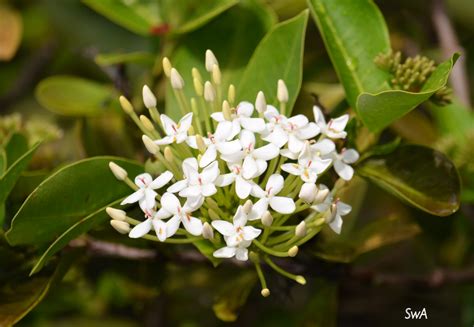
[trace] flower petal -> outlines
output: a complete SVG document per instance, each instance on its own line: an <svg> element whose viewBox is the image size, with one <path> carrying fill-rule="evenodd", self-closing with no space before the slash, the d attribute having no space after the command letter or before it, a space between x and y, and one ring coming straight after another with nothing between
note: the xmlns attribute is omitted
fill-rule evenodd
<svg viewBox="0 0 474 327"><path fill-rule="evenodd" d="M299 128L303 127L309 123L308 119L305 115L299 114L292 117L288 118L288 123L294 125Z"/></svg>
<svg viewBox="0 0 474 327"><path fill-rule="evenodd" d="M173 136L166 136L161 139L157 140L154 141L155 144L160 145L167 145L173 143L175 141L175 137Z"/></svg>
<svg viewBox="0 0 474 327"><path fill-rule="evenodd" d="M182 190L186 187L187 187L187 180L182 180L175 183L169 187L167 188L167 192L174 193L178 192Z"/></svg>
<svg viewBox="0 0 474 327"><path fill-rule="evenodd" d="M250 155L247 155L244 160L242 168L243 170L242 174L244 178L249 179L254 178L258 171L258 167L256 162L254 158Z"/></svg>
<svg viewBox="0 0 474 327"><path fill-rule="evenodd" d="M202 184L212 183L216 180L219 175L218 161L213 161L210 165L203 169L203 170L200 175L202 180Z"/></svg>
<svg viewBox="0 0 474 327"><path fill-rule="evenodd" d="M185 188L178 193L179 196L184 197L197 197L201 195L201 186L197 185L192 185Z"/></svg>
<svg viewBox="0 0 474 327"><path fill-rule="evenodd" d="M315 120L315 121L321 129L326 126L326 122L324 116L322 112L318 106L313 106L313 112Z"/></svg>
<svg viewBox="0 0 474 327"><path fill-rule="evenodd" d="M174 215L173 217L166 222L166 233L167 237L172 237L177 231L180 225L181 221L180 217L178 215Z"/></svg>
<svg viewBox="0 0 474 327"><path fill-rule="evenodd" d="M240 261L247 261L248 259L248 250L249 249L245 248L238 247L237 249L236 247L235 255L236 259Z"/></svg>
<svg viewBox="0 0 474 327"><path fill-rule="evenodd" d="M155 206L156 202L156 197L157 193L151 189L147 188L145 191L145 208L147 209L151 209Z"/></svg>
<svg viewBox="0 0 474 327"><path fill-rule="evenodd" d="M295 210L295 204L292 198L276 196L270 199L270 205L272 209L280 213L285 214L289 214L294 212Z"/></svg>
<svg viewBox="0 0 474 327"><path fill-rule="evenodd" d="M130 195L121 202L121 205L134 203L137 202L145 196L145 192L144 189L139 189Z"/></svg>
<svg viewBox="0 0 474 327"><path fill-rule="evenodd" d="M359 155L357 151L353 149L349 149L342 152L342 158L344 162L349 164L352 163L356 162L359 158Z"/></svg>
<svg viewBox="0 0 474 327"><path fill-rule="evenodd" d="M153 217L155 219L165 219L170 217L173 216L173 213L171 213L165 209L164 208L160 208L155 214Z"/></svg>
<svg viewBox="0 0 474 327"><path fill-rule="evenodd" d="M251 116L254 110L254 107L252 103L245 101L243 101L239 103L236 108L236 114L240 116L249 117Z"/></svg>
<svg viewBox="0 0 474 327"><path fill-rule="evenodd" d="M270 160L275 158L278 156L279 152L279 148L275 145L271 143L254 150L253 152L253 156L258 159L266 160Z"/></svg>
<svg viewBox="0 0 474 327"><path fill-rule="evenodd" d="M179 129L178 127L179 132L183 133L187 133L192 123L193 113L191 112L183 116L179 122Z"/></svg>
<svg viewBox="0 0 474 327"><path fill-rule="evenodd" d="M283 147L288 141L288 133L281 128L278 124L268 136L262 138L262 139L275 145L279 148Z"/></svg>
<svg viewBox="0 0 474 327"><path fill-rule="evenodd" d="M220 187L224 187L233 183L236 179L236 175L233 173L229 173L227 174L221 175L216 179L215 184L215 185Z"/></svg>
<svg viewBox="0 0 474 327"><path fill-rule="evenodd" d="M225 246L227 247L223 247L215 251L214 250L213 256L217 258L232 258L236 253L236 248L234 247L229 247Z"/></svg>
<svg viewBox="0 0 474 327"><path fill-rule="evenodd" d="M302 169L301 169L299 164L295 163L287 163L282 165L281 164L281 169L286 172L293 175L298 176L302 173Z"/></svg>
<svg viewBox="0 0 474 327"><path fill-rule="evenodd" d="M216 147L214 144L210 144L204 154L202 156L199 162L199 166L202 168L207 166L216 159L217 154Z"/></svg>
<svg viewBox="0 0 474 327"><path fill-rule="evenodd" d="M301 188L299 194L299 198L303 200L306 203L311 203L314 201L315 195L317 191L317 186L313 183L304 183Z"/></svg>
<svg viewBox="0 0 474 327"><path fill-rule="evenodd" d="M147 186L151 183L153 179L151 175L147 173L143 173L136 176L134 182L135 180L135 184L140 188L143 188Z"/></svg>
<svg viewBox="0 0 474 327"><path fill-rule="evenodd" d="M258 133L262 132L265 128L265 121L261 118L253 118L241 117L240 120L241 125L244 129L249 130L253 132Z"/></svg>
<svg viewBox="0 0 474 327"><path fill-rule="evenodd" d="M146 219L146 220L135 226L129 233L129 237L132 238L139 238L145 235L151 230L152 226L152 219Z"/></svg>
<svg viewBox="0 0 474 327"><path fill-rule="evenodd" d="M337 118L331 120L328 124L328 129L336 132L340 132L344 131L349 119L349 117L348 113Z"/></svg>
<svg viewBox="0 0 474 327"><path fill-rule="evenodd" d="M159 219L153 219L152 222L153 223L153 227L158 238L161 242L165 241L167 237L167 227L165 222Z"/></svg>
<svg viewBox="0 0 474 327"><path fill-rule="evenodd" d="M226 121L222 112L216 112L211 114L211 118L218 122L222 122Z"/></svg>
<svg viewBox="0 0 474 327"><path fill-rule="evenodd" d="M163 209L175 215L178 214L179 211L181 207L181 204L179 200L174 194L168 192L164 194L163 195L160 202Z"/></svg>
<svg viewBox="0 0 474 327"><path fill-rule="evenodd" d="M203 225L201 220L197 218L190 216L186 216L182 218L182 222L184 226L185 229L192 235L197 236L202 234L202 231Z"/></svg>
<svg viewBox="0 0 474 327"><path fill-rule="evenodd" d="M211 225L221 234L225 236L230 236L234 234L235 232L235 230L233 224L227 221L221 220L214 220L216 221L212 221Z"/></svg>
<svg viewBox="0 0 474 327"><path fill-rule="evenodd" d="M324 139L312 145L311 146L311 150L320 156L322 155L326 155L334 151L335 151L335 145L333 141L329 139Z"/></svg>
<svg viewBox="0 0 474 327"><path fill-rule="evenodd" d="M171 118L164 114L161 114L160 117L163 129L168 136L174 135L176 132L175 127L176 129L177 125Z"/></svg>
<svg viewBox="0 0 474 327"><path fill-rule="evenodd" d="M299 139L306 140L312 138L313 138L320 133L320 129L316 123L310 122L310 123L296 131L296 134Z"/></svg>
<svg viewBox="0 0 474 327"><path fill-rule="evenodd" d="M150 188L154 189L158 189L162 187L168 183L173 177L173 175L170 171L166 171L163 173L150 183Z"/></svg>
<svg viewBox="0 0 474 327"><path fill-rule="evenodd" d="M244 240L250 241L258 237L261 233L262 232L261 229L258 229L251 226L244 226L242 229L243 232L242 233Z"/></svg>
<svg viewBox="0 0 474 327"><path fill-rule="evenodd" d="M242 130L240 133L240 138L241 144L244 149L253 149L255 145L255 141L256 141L254 133L248 130Z"/></svg>
<svg viewBox="0 0 474 327"><path fill-rule="evenodd" d="M351 179L353 175L354 171L352 167L346 164L340 160L336 160L334 163L334 168L339 176L343 179L347 181L351 180Z"/></svg>
<svg viewBox="0 0 474 327"><path fill-rule="evenodd" d="M240 176L237 176L235 179L236 182L235 187L237 196L241 199L246 199L249 195L252 189L252 183L251 183Z"/></svg>
<svg viewBox="0 0 474 327"><path fill-rule="evenodd" d="M343 221L340 215L336 215L332 221L329 224L330 227L335 233L340 234L342 227Z"/></svg>
<svg viewBox="0 0 474 327"><path fill-rule="evenodd" d="M288 149L293 153L300 153L303 149L305 142L302 140L301 140L292 133L293 134L289 134L288 145Z"/></svg>
<svg viewBox="0 0 474 327"><path fill-rule="evenodd" d="M217 190L216 186L212 183L208 183L201 186L201 194L204 196L208 197L214 195L217 191Z"/></svg>
<svg viewBox="0 0 474 327"><path fill-rule="evenodd" d="M351 212L352 208L351 206L343 202L339 201L338 201L336 205L337 210L338 214L339 214L342 216L349 214Z"/></svg>
<svg viewBox="0 0 474 327"><path fill-rule="evenodd" d="M270 197L271 196L272 196L279 193L282 189L284 185L284 178L279 174L272 174L269 178L267 182L265 190L266 190Z"/></svg>
<svg viewBox="0 0 474 327"><path fill-rule="evenodd" d="M213 135L216 141L219 142L225 141L230 135L232 131L232 122L228 121L223 121L218 124L215 131Z"/></svg>
<svg viewBox="0 0 474 327"><path fill-rule="evenodd" d="M251 211L248 216L248 220L251 220L249 221L260 219L265 212L267 211L269 202L267 198L262 198L256 202L253 206Z"/></svg>

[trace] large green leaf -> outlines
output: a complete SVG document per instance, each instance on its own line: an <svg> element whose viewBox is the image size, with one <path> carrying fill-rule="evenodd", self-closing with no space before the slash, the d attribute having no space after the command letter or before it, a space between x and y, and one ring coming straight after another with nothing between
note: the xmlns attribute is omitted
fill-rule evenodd
<svg viewBox="0 0 474 327"><path fill-rule="evenodd" d="M205 51L210 48L217 57L222 74L222 89L226 90L230 83L237 84L240 79L244 69L257 45L273 24L275 19L270 11L255 0L244 0L202 28L183 37L182 41L171 57L172 64L182 75L186 83L183 91L187 97L195 96L192 80L191 71L193 67L197 67L204 79L210 79L209 74L204 68ZM166 97L166 112L175 119L180 116L178 105L171 88L167 88Z"/></svg>
<svg viewBox="0 0 474 327"><path fill-rule="evenodd" d="M21 157L24 153L28 151L28 142L25 136L16 132L15 134L12 134L5 147L6 163L6 168L10 166Z"/></svg>
<svg viewBox="0 0 474 327"><path fill-rule="evenodd" d="M45 180L32 192L13 219L11 228L5 234L8 241L11 245L40 245L55 240L76 223L86 220L82 226L92 227L93 222L85 219L94 213L98 213L130 193L130 188L121 182L117 181L109 169L108 162L114 161L128 171L130 176L134 176L144 170L139 164L123 159L111 157L95 157L80 161L62 168Z"/></svg>
<svg viewBox="0 0 474 327"><path fill-rule="evenodd" d="M304 42L308 16L308 11L305 10L297 16L281 23L275 26L265 37L260 43L256 49L237 87L237 97L241 100L254 101L258 92L263 91L269 104L277 104L277 81L280 79L284 80L288 88L289 100L287 106L287 112L291 112L301 87L302 79L302 71Z"/></svg>
<svg viewBox="0 0 474 327"><path fill-rule="evenodd" d="M357 110L360 118L371 131L376 132L381 130L389 125L396 120L400 118L428 99L437 91L446 85L450 72L459 56L459 54L454 54L450 59L440 64L427 80L420 92L416 93L399 90L387 90L376 94L366 93L362 93L357 100Z"/></svg>
<svg viewBox="0 0 474 327"><path fill-rule="evenodd" d="M460 207L460 180L458 172L453 163L442 153L427 147L415 145L405 145L399 147L390 154L370 157L357 166L357 172L382 188L412 205L433 215L444 216L452 214Z"/></svg>
<svg viewBox="0 0 474 327"><path fill-rule="evenodd" d="M126 3L125 1L119 0L82 0L82 2L117 24L137 34L145 36L149 35L153 26L159 23L159 13L157 3L157 1L143 0Z"/></svg>
<svg viewBox="0 0 474 327"><path fill-rule="evenodd" d="M364 92L377 92L388 88L388 74L378 68L374 62L374 58L380 53L387 53L390 49L390 44L388 30L382 15L372 0L308 0L308 4L317 24L334 67L345 89L347 100L352 107L356 108L357 97Z"/></svg>
<svg viewBox="0 0 474 327"><path fill-rule="evenodd" d="M42 106L55 113L70 116L91 116L98 115L105 112L111 108L118 106L114 97L114 93L112 88L96 82L71 76L54 76L45 79L40 82L36 88L36 97Z"/></svg>

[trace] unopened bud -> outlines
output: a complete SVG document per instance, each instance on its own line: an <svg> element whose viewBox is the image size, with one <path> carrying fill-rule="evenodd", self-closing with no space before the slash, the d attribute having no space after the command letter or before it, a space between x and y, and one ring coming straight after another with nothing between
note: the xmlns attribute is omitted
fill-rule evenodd
<svg viewBox="0 0 474 327"><path fill-rule="evenodd" d="M302 221L296 226L295 231L295 235L298 237L304 237L306 235L307 231L306 225L305 221Z"/></svg>
<svg viewBox="0 0 474 327"><path fill-rule="evenodd" d="M218 65L216 64L215 63L212 69L212 78L214 82L216 85L220 85L221 83L221 72Z"/></svg>
<svg viewBox="0 0 474 327"><path fill-rule="evenodd" d="M155 130L155 128L153 124L148 117L144 116L145 115L140 115L140 120L143 125L145 129L151 132Z"/></svg>
<svg viewBox="0 0 474 327"><path fill-rule="evenodd" d="M155 108L157 104L157 102L156 98L150 89L147 85L144 85L142 91L143 102L148 109Z"/></svg>
<svg viewBox="0 0 474 327"><path fill-rule="evenodd" d="M224 118L224 119L229 121L232 120L230 104L229 103L227 100L224 100L222 106L222 110Z"/></svg>
<svg viewBox="0 0 474 327"><path fill-rule="evenodd" d="M214 65L218 65L218 62L214 54L211 50L207 49L205 55L205 63L206 69L208 72L212 72L213 68Z"/></svg>
<svg viewBox="0 0 474 327"><path fill-rule="evenodd" d="M253 204L251 200L247 200L243 206L243 208L242 208L245 215L247 215L251 212L253 205Z"/></svg>
<svg viewBox="0 0 474 327"><path fill-rule="evenodd" d="M170 147L168 146L166 146L163 153L164 153L165 160L167 160L169 162L173 162L174 160L174 156Z"/></svg>
<svg viewBox="0 0 474 327"><path fill-rule="evenodd" d="M122 234L126 234L130 232L131 229L129 223L125 222L126 221L114 220L114 219L110 221L111 226L118 232Z"/></svg>
<svg viewBox="0 0 474 327"><path fill-rule="evenodd" d="M169 79L171 75L172 66L170 60L166 57L164 57L162 61L163 70L165 74Z"/></svg>
<svg viewBox="0 0 474 327"><path fill-rule="evenodd" d="M110 207L106 207L106 212L112 219L120 221L125 221L126 219L126 212L122 210Z"/></svg>
<svg viewBox="0 0 474 327"><path fill-rule="evenodd" d="M268 297L270 294L270 290L267 288L265 288L261 290L261 295L264 297Z"/></svg>
<svg viewBox="0 0 474 327"><path fill-rule="evenodd" d="M206 81L204 85L204 99L208 102L213 102L215 98L215 93L214 89L212 85L209 81Z"/></svg>
<svg viewBox="0 0 474 327"><path fill-rule="evenodd" d="M313 183L304 183L301 188L299 194L299 198L303 200L306 203L312 203L318 191L317 186Z"/></svg>
<svg viewBox="0 0 474 327"><path fill-rule="evenodd" d="M328 188L323 185L320 185L320 187L318 191L316 193L313 202L315 203L319 203L324 202L324 201L329 194L330 192Z"/></svg>
<svg viewBox="0 0 474 327"><path fill-rule="evenodd" d="M202 79L201 74L200 74L198 69L194 67L192 69L192 75L193 79L196 79L202 83Z"/></svg>
<svg viewBox="0 0 474 327"><path fill-rule="evenodd" d="M134 113L134 109L132 105L129 100L125 97L124 96L120 96L119 99L119 101L123 110L128 114L132 114Z"/></svg>
<svg viewBox="0 0 474 327"><path fill-rule="evenodd" d="M193 126L190 126L188 130L188 135L190 136L195 135L195 131ZM190 99L192 100L195 98Z"/></svg>
<svg viewBox="0 0 474 327"><path fill-rule="evenodd" d="M266 105L266 100L263 92L261 91L259 91L256 98L255 107L258 113L264 113L266 109L267 103Z"/></svg>
<svg viewBox="0 0 474 327"><path fill-rule="evenodd" d="M261 218L262 224L267 227L272 225L273 221L273 217L269 211L266 211Z"/></svg>
<svg viewBox="0 0 474 327"><path fill-rule="evenodd" d="M296 282L302 285L305 285L306 284L306 280L303 276L299 275L297 275L295 279Z"/></svg>
<svg viewBox="0 0 474 327"><path fill-rule="evenodd" d="M232 84L230 84L228 90L228 95L227 100L228 98L229 103L233 104L235 102L236 94L235 86Z"/></svg>
<svg viewBox="0 0 474 327"><path fill-rule="evenodd" d="M171 71L170 76L171 84L173 88L178 90L183 89L184 85L184 81L180 74L179 73L175 68L172 68Z"/></svg>
<svg viewBox="0 0 474 327"><path fill-rule="evenodd" d="M212 220L219 220L222 218L211 208L209 208L208 211L209 218Z"/></svg>
<svg viewBox="0 0 474 327"><path fill-rule="evenodd" d="M205 222L203 225L202 234L203 238L206 239L210 240L214 238L214 234L213 229L209 223Z"/></svg>
<svg viewBox="0 0 474 327"><path fill-rule="evenodd" d="M288 95L288 90L284 81L280 79L279 81L278 79L277 97L279 101L283 103L287 103L288 101L289 96Z"/></svg>
<svg viewBox="0 0 474 327"><path fill-rule="evenodd" d="M196 143L198 148L201 153L204 153L206 150L206 146L204 140L202 136L198 134L197 136L196 134Z"/></svg>
<svg viewBox="0 0 474 327"><path fill-rule="evenodd" d="M147 150L152 154L157 154L159 151L159 146L151 139L146 135L142 135L142 140Z"/></svg>
<svg viewBox="0 0 474 327"><path fill-rule="evenodd" d="M117 179L122 181L126 179L128 175L127 171L115 163L113 162L109 162L109 167L114 175Z"/></svg>
<svg viewBox="0 0 474 327"><path fill-rule="evenodd" d="M202 82L196 78L194 78L193 81L194 88L197 96L202 96L204 91Z"/></svg>
<svg viewBox="0 0 474 327"><path fill-rule="evenodd" d="M299 249L298 246L294 245L296 246L291 247L288 251L288 256L293 257L295 257L298 253Z"/></svg>

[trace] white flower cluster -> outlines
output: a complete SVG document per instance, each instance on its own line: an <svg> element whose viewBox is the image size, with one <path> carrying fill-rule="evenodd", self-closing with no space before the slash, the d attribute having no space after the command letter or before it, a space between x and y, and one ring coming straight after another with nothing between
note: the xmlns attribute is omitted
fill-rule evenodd
<svg viewBox="0 0 474 327"><path fill-rule="evenodd" d="M136 191L122 201L122 205L138 203L145 216L145 221L139 222L126 216L125 211L109 208L108 213L113 218L112 225L132 238L155 237L148 234L153 228L159 242L208 239L218 248L212 255L219 258L234 258L244 261L248 259L248 249L253 243L260 250L270 255L278 255L282 252L295 255L294 247L305 237L315 235L325 221L338 234L342 229L342 217L350 212L351 207L337 199L337 186L332 191L326 186L317 182L332 166L342 181L349 181L355 172L350 165L358 160L359 154L353 149L337 150L336 142L346 137L345 128L349 118L347 114L327 122L318 106L313 107L314 121L301 114L290 117L285 116L285 105L288 100L288 91L283 81L278 81L278 97L280 109L266 103L263 93L259 92L255 105L245 101L234 104L235 98L233 86L229 87L229 97L216 107L219 100L220 71L215 57L207 53L206 66L213 79L202 84L200 74L193 70L195 94L205 100L200 112L194 98L185 103L182 78L165 58L164 69L183 108L183 117L177 122L156 110L156 98L146 85L143 90L143 100L156 124L143 116L135 120L146 133L143 138L146 147L167 169L154 179L148 172L137 176L133 184L121 167L111 163L111 168L117 178L126 181ZM136 115L127 99L121 98L123 109L131 115ZM306 217L298 220L296 225L284 225L288 221L294 220L298 213L306 213ZM276 242L270 235L276 232ZM171 238L183 234L186 238ZM222 236L213 235L217 230Z"/></svg>

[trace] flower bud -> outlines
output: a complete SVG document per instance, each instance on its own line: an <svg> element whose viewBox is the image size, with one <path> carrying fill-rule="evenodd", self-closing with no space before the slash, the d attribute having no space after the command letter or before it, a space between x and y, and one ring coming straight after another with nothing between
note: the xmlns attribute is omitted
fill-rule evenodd
<svg viewBox="0 0 474 327"><path fill-rule="evenodd" d="M222 110L224 118L229 121L232 120L231 113L231 109L228 101L226 100L224 100L222 106Z"/></svg>
<svg viewBox="0 0 474 327"><path fill-rule="evenodd" d="M169 162L173 162L174 160L174 156L170 147L168 146L166 146L163 153L164 153L164 158Z"/></svg>
<svg viewBox="0 0 474 327"><path fill-rule="evenodd" d="M299 194L299 198L303 200L306 203L311 203L313 202L318 191L318 190L317 186L313 183L304 183L301 188Z"/></svg>
<svg viewBox="0 0 474 327"><path fill-rule="evenodd" d="M146 135L142 135L142 140L146 148L150 153L154 155L158 153L159 151L159 146L154 142Z"/></svg>
<svg viewBox="0 0 474 327"><path fill-rule="evenodd" d="M128 175L127 171L115 163L113 162L109 162L109 167L112 172L117 179L122 181L126 179Z"/></svg>
<svg viewBox="0 0 474 327"><path fill-rule="evenodd" d="M267 106L265 97L263 92L261 91L259 91L256 98L255 107L258 113L264 113L266 110L266 106Z"/></svg>
<svg viewBox="0 0 474 327"><path fill-rule="evenodd" d="M294 245L296 246L291 247L288 251L288 256L293 257L295 257L297 254L299 250L298 246Z"/></svg>
<svg viewBox="0 0 474 327"><path fill-rule="evenodd" d="M171 74L172 66L170 60L166 57L164 57L162 61L163 71L168 78L172 77L171 76Z"/></svg>
<svg viewBox="0 0 474 327"><path fill-rule="evenodd" d="M118 232L122 234L127 234L129 233L131 229L129 223L128 223L124 221L116 220L112 219L110 222L111 226Z"/></svg>
<svg viewBox="0 0 474 327"><path fill-rule="evenodd" d="M214 234L213 229L209 223L205 222L203 225L202 235L204 239L206 239L210 240L214 238Z"/></svg>
<svg viewBox="0 0 474 327"><path fill-rule="evenodd" d="M190 136L195 135L195 131L193 126L190 126L188 130L188 135ZM191 101L195 99L193 98L192 98Z"/></svg>
<svg viewBox="0 0 474 327"><path fill-rule="evenodd" d="M232 84L230 84L228 90L228 95L227 100L228 98L229 103L233 104L235 102L236 94L235 86Z"/></svg>
<svg viewBox="0 0 474 327"><path fill-rule="evenodd" d="M251 200L247 200L243 206L243 210L244 214L248 215L251 211L253 206L253 204Z"/></svg>
<svg viewBox="0 0 474 327"><path fill-rule="evenodd" d="M172 68L171 71L170 76L171 84L173 88L178 90L183 89L184 85L184 81L180 74L179 73L175 68Z"/></svg>
<svg viewBox="0 0 474 327"><path fill-rule="evenodd" d="M204 99L208 102L213 102L215 99L215 91L212 85L209 81L206 81L204 85Z"/></svg>
<svg viewBox="0 0 474 327"><path fill-rule="evenodd" d="M270 294L270 290L267 288L265 288L261 290L261 295L264 297L268 297Z"/></svg>
<svg viewBox="0 0 474 327"><path fill-rule="evenodd" d="M328 188L324 185L320 185L320 187L317 191L313 200L314 203L319 203L324 202L324 201L329 194L330 192Z"/></svg>
<svg viewBox="0 0 474 327"><path fill-rule="evenodd" d="M218 65L214 64L213 68L212 69L212 78L214 82L216 85L220 85L221 83L221 72Z"/></svg>
<svg viewBox="0 0 474 327"><path fill-rule="evenodd" d="M155 131L155 128L153 124L148 117L144 116L145 115L140 115L140 120L146 130L151 131L149 132Z"/></svg>
<svg viewBox="0 0 474 327"><path fill-rule="evenodd" d="M206 151L206 146L204 140L202 136L198 134L197 136L196 134L196 140L197 146L200 152L203 153Z"/></svg>
<svg viewBox="0 0 474 327"><path fill-rule="evenodd" d="M267 211L262 215L261 220L263 225L269 227L267 226L271 226L273 222L273 217L269 211Z"/></svg>
<svg viewBox="0 0 474 327"><path fill-rule="evenodd" d="M299 275L297 275L295 279L296 282L302 285L305 285L306 284L306 280L303 276Z"/></svg>
<svg viewBox="0 0 474 327"><path fill-rule="evenodd" d="M197 79L202 85L202 78L200 74L198 69L194 67L192 69L192 75L193 79Z"/></svg>
<svg viewBox="0 0 474 327"><path fill-rule="evenodd" d="M203 88L202 82L196 78L194 78L193 81L194 88L197 96L202 96L204 91Z"/></svg>
<svg viewBox="0 0 474 327"><path fill-rule="evenodd" d="M211 208L209 208L208 211L209 218L212 220L219 220L222 218Z"/></svg>
<svg viewBox="0 0 474 327"><path fill-rule="evenodd" d="M132 105L126 97L122 96L120 96L119 99L119 101L123 110L129 115L134 113L134 109Z"/></svg>
<svg viewBox="0 0 474 327"><path fill-rule="evenodd" d="M279 81L278 79L277 97L279 101L283 103L287 103L288 101L289 96L288 95L288 90L284 81L280 79Z"/></svg>
<svg viewBox="0 0 474 327"><path fill-rule="evenodd" d="M122 210L110 207L106 207L106 212L113 220L124 221L126 220L126 212Z"/></svg>
<svg viewBox="0 0 474 327"><path fill-rule="evenodd" d="M208 72L212 72L213 68L214 65L218 65L218 62L214 54L211 50L207 49L205 55L205 63L206 69Z"/></svg>
<svg viewBox="0 0 474 327"><path fill-rule="evenodd" d="M148 109L155 108L157 104L157 102L156 98L150 89L147 85L144 85L142 91L143 102Z"/></svg>
<svg viewBox="0 0 474 327"><path fill-rule="evenodd" d="M296 226L295 231L295 235L298 237L304 237L306 235L307 231L306 225L305 221L302 221Z"/></svg>

